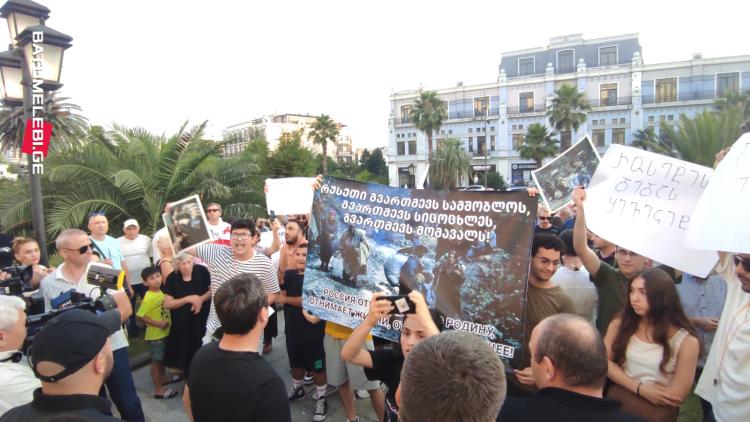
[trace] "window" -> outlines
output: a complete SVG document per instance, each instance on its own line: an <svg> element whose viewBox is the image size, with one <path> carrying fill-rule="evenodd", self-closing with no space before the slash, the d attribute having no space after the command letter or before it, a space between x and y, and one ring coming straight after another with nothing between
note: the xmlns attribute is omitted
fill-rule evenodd
<svg viewBox="0 0 750 422"><path fill-rule="evenodd" d="M413 134L412 132L412 136L416 138L417 134L415 131Z"/></svg>
<svg viewBox="0 0 750 422"><path fill-rule="evenodd" d="M558 73L571 73L575 71L574 51L572 50L557 51L557 69Z"/></svg>
<svg viewBox="0 0 750 422"><path fill-rule="evenodd" d="M672 102L677 101L677 78L670 78L668 79L657 79L655 82L655 103L668 102Z"/></svg>
<svg viewBox="0 0 750 422"><path fill-rule="evenodd" d="M514 150L520 150L524 143L525 135L520 133L517 133L512 135L513 146Z"/></svg>
<svg viewBox="0 0 750 422"><path fill-rule="evenodd" d="M739 92L739 72L729 73L717 74L717 96L722 97L731 92Z"/></svg>
<svg viewBox="0 0 750 422"><path fill-rule="evenodd" d="M673 119L673 115L668 115L667 118L668 121L672 121Z"/></svg>
<svg viewBox="0 0 750 422"><path fill-rule="evenodd" d="M605 144L605 129L596 129L592 131L592 135L593 141L595 146L599 147L603 147Z"/></svg>
<svg viewBox="0 0 750 422"><path fill-rule="evenodd" d="M626 118L620 118L620 124L625 124L626 122Z"/></svg>
<svg viewBox="0 0 750 422"><path fill-rule="evenodd" d="M617 104L617 83L612 83L610 84L600 84L600 106L613 106Z"/></svg>
<svg viewBox="0 0 750 422"><path fill-rule="evenodd" d="M401 156L405 155L405 142L397 142L397 155Z"/></svg>
<svg viewBox="0 0 750 422"><path fill-rule="evenodd" d="M648 122L654 122L654 116L648 116Z"/></svg>
<svg viewBox="0 0 750 422"><path fill-rule="evenodd" d="M490 149L491 151L495 151L495 135L491 135L490 140Z"/></svg>
<svg viewBox="0 0 750 422"><path fill-rule="evenodd" d="M521 130L523 130L523 125L518 125L518 129Z"/></svg>
<svg viewBox="0 0 750 422"><path fill-rule="evenodd" d="M490 127L491 132L494 132L495 131L495 127Z"/></svg>
<svg viewBox="0 0 750 422"><path fill-rule="evenodd" d="M599 48L599 66L611 66L617 64L617 46L611 46Z"/></svg>
<svg viewBox="0 0 750 422"><path fill-rule="evenodd" d="M625 141L625 129L623 128L616 128L618 129L613 129L612 134L612 144L617 144L624 145Z"/></svg>
<svg viewBox="0 0 750 422"><path fill-rule="evenodd" d="M604 125L605 124L605 120L604 119L600 119L599 122L600 125Z"/></svg>
<svg viewBox="0 0 750 422"><path fill-rule="evenodd" d="M453 133L452 130L449 130L448 133L449 135Z"/></svg>
<svg viewBox="0 0 750 422"><path fill-rule="evenodd" d="M535 71L534 67L534 63L535 59L532 57L530 58L518 59L518 75L520 76L533 75Z"/></svg>
<svg viewBox="0 0 750 422"><path fill-rule="evenodd" d="M488 105L489 100L488 97L479 97L474 99L474 117L481 117L487 115Z"/></svg>
<svg viewBox="0 0 750 422"><path fill-rule="evenodd" d="M618 121L618 119L617 118L613 118L612 121L612 125L616 125Z"/></svg>
<svg viewBox="0 0 750 422"><path fill-rule="evenodd" d="M410 116L413 109L413 105L403 105L405 106L401 106L401 123L403 124L412 122L411 121L411 116Z"/></svg>
<svg viewBox="0 0 750 422"><path fill-rule="evenodd" d="M663 115L659 116L660 123L661 122L665 121L665 117L667 116L664 115Z"/></svg>
<svg viewBox="0 0 750 422"><path fill-rule="evenodd" d="M440 133L441 135L445 135L445 130L441 130Z"/></svg>
<svg viewBox="0 0 750 422"><path fill-rule="evenodd" d="M414 140L408 142L408 151L409 155L416 155L417 153L417 149L416 140Z"/></svg>
<svg viewBox="0 0 750 422"><path fill-rule="evenodd" d="M486 153L486 137L484 136L481 136L477 137L477 154L480 155L485 155Z"/></svg>
<svg viewBox="0 0 750 422"><path fill-rule="evenodd" d="M533 112L534 108L534 92L528 92L524 93L519 93L519 113L526 113Z"/></svg>
<svg viewBox="0 0 750 422"><path fill-rule="evenodd" d="M512 130L517 130L517 125L512 125Z"/></svg>
<svg viewBox="0 0 750 422"><path fill-rule="evenodd" d="M469 152L473 152L473 137L469 137L468 140L468 146Z"/></svg>
<svg viewBox="0 0 750 422"><path fill-rule="evenodd" d="M468 128L468 133L472 133L473 132L473 128Z"/></svg>

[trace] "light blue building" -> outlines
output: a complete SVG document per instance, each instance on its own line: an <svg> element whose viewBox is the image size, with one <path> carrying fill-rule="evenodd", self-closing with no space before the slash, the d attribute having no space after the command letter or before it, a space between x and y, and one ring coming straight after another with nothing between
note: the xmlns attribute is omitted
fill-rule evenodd
<svg viewBox="0 0 750 422"><path fill-rule="evenodd" d="M750 91L750 55L704 59L701 54L695 54L690 60L657 64L644 64L637 34L586 40L579 34L551 38L548 46L503 53L496 82L470 86L461 85L435 90L448 105L448 116L438 134L433 134L433 152L445 138L459 138L472 159L463 184L482 184L484 171L498 171L512 186L529 183L535 163L520 158L518 153L528 126L534 123L549 124L545 115L556 90L565 83L576 86L586 97L593 110L587 114L587 122L571 135L573 143L588 133L602 154L611 143L630 144L635 131L653 126L658 136L661 122L677 124L681 115L691 116L711 108L715 100L730 91ZM418 90L394 92L390 97L391 108L388 155L389 177L391 186L413 186L424 178L427 168L429 147L425 136L410 121L409 114L418 95Z"/></svg>

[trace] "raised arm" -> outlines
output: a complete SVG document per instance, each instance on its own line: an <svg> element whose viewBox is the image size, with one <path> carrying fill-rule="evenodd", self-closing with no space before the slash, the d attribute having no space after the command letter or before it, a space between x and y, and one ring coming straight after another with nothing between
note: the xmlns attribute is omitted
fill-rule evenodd
<svg viewBox="0 0 750 422"><path fill-rule="evenodd" d="M347 340L341 351L341 358L349 362L368 368L372 368L373 364L370 353L364 347L364 342L372 329L380 319L386 316L394 308L389 300L378 300L378 298L384 295L382 292L377 292L372 295L368 314L363 322L354 330Z"/></svg>
<svg viewBox="0 0 750 422"><path fill-rule="evenodd" d="M598 257L588 245L587 240L585 212L583 204L586 198L586 192L581 188L576 188L572 194L573 200L576 205L577 210L577 214L573 232L573 241L575 250L587 271L594 277L598 273L601 263Z"/></svg>

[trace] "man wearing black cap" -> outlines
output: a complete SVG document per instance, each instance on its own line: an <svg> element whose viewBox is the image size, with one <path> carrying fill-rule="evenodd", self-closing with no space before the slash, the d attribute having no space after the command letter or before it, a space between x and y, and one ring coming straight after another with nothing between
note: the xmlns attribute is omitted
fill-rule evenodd
<svg viewBox="0 0 750 422"><path fill-rule="evenodd" d="M62 415L67 415L89 421L119 421L110 415L111 401L98 396L98 392L113 368L113 359L110 336L120 329L120 313L114 310L97 315L86 310L74 309L65 312L48 322L43 329L36 334L31 347L32 368L35 374L42 382L42 387L34 391L34 397L31 403L11 409L1 418L0 422L30 421L39 422L49 421Z"/></svg>

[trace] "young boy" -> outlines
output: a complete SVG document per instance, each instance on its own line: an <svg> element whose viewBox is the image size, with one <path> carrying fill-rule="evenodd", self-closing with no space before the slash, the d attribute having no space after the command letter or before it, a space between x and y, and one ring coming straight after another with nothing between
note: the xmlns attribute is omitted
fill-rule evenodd
<svg viewBox="0 0 750 422"><path fill-rule="evenodd" d="M178 395L179 391L171 388L165 389L164 384L168 381L163 361L166 339L169 333L170 317L169 311L163 308L164 295L161 289L162 279L160 271L157 267L150 266L144 269L141 274L144 284L148 289L136 314L139 320L147 325L145 339L148 345L151 359L151 376L155 388L154 399L169 399Z"/></svg>
<svg viewBox="0 0 750 422"><path fill-rule="evenodd" d="M304 241L296 248L292 257L292 269L285 271L283 277L283 282L284 289L277 299L277 303L284 304L286 343L293 384L293 388L288 398L291 402L305 397L304 383L305 371L312 372L318 398L312 420L316 422L326 419L328 405L326 396L327 388L327 381L325 369L325 357L323 343L325 325L321 322L313 324L304 319L302 312L302 289L308 244Z"/></svg>

